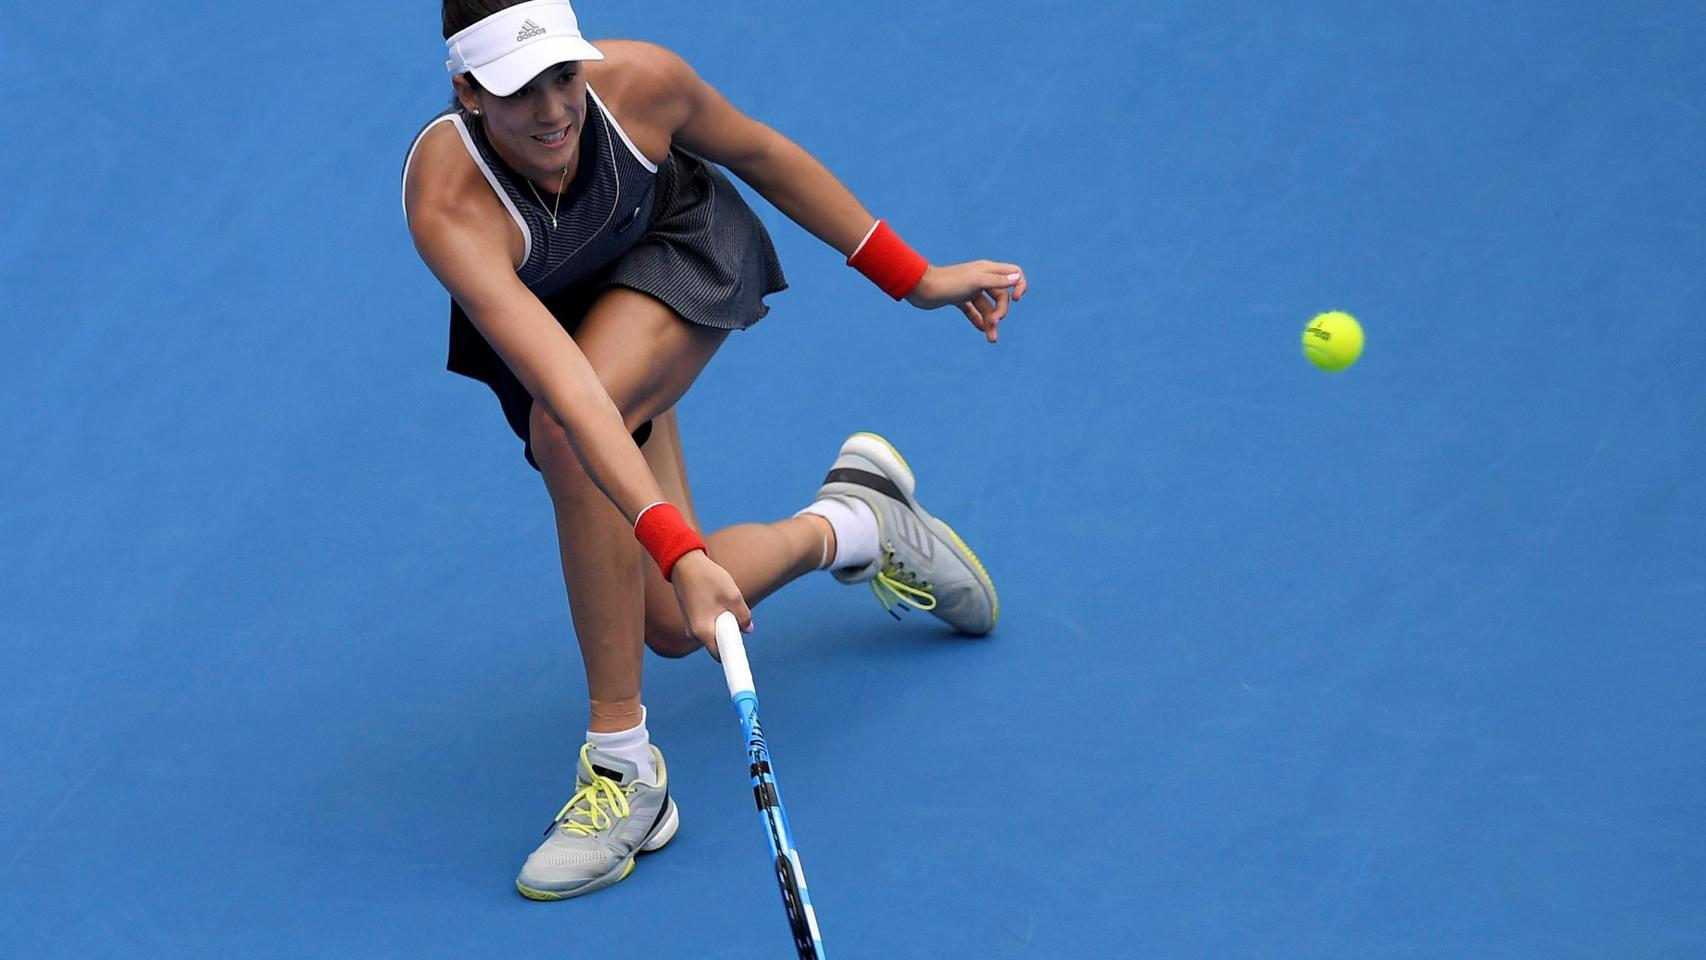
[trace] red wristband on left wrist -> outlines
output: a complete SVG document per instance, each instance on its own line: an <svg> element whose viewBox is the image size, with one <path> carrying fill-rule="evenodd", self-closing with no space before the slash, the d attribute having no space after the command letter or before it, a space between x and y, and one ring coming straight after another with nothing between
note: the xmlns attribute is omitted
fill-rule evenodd
<svg viewBox="0 0 1706 960"><path fill-rule="evenodd" d="M913 291L929 268L929 262L899 238L884 221L878 220L866 238L846 261L896 300L903 299Z"/></svg>

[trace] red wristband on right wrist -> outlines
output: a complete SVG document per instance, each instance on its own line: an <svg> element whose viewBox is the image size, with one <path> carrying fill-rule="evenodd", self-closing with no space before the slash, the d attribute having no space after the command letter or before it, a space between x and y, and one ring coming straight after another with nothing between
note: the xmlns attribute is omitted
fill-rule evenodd
<svg viewBox="0 0 1706 960"><path fill-rule="evenodd" d="M878 220L871 233L846 261L896 300L902 299L912 292L929 268L928 261L905 243L882 220Z"/></svg>
<svg viewBox="0 0 1706 960"><path fill-rule="evenodd" d="M706 546L698 532L687 523L677 508L666 501L661 501L644 509L636 520L635 536L653 558L666 580L671 580L674 566L681 557L695 550L706 550Z"/></svg>

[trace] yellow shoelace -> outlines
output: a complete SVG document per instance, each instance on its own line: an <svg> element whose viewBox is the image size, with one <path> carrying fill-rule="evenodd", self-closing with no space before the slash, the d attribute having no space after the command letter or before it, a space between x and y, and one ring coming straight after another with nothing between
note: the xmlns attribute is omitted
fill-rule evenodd
<svg viewBox="0 0 1706 960"><path fill-rule="evenodd" d="M927 612L936 608L937 602L928 583L921 584L913 574L905 569L904 564L895 560L893 546L885 546L883 562L876 576L869 582L872 592L890 615L900 619L895 607L902 605Z"/></svg>
<svg viewBox="0 0 1706 960"><path fill-rule="evenodd" d="M594 771L592 782L575 793L557 814L552 826L566 832L589 837L613 825L618 818L627 816L630 812L626 791L613 780ZM586 756L591 744L582 746L581 762L592 770L592 765Z"/></svg>

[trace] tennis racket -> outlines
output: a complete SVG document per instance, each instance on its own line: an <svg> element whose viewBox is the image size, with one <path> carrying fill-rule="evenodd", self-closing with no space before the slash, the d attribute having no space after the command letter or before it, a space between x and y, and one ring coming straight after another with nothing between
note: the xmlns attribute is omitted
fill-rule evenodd
<svg viewBox="0 0 1706 960"><path fill-rule="evenodd" d="M752 785L759 811L764 820L775 872L779 884L795 947L801 960L824 960L825 954L802 868L779 792L757 712L758 702L741 632L733 613L724 612L715 622L716 637L726 682L746 738Z"/></svg>

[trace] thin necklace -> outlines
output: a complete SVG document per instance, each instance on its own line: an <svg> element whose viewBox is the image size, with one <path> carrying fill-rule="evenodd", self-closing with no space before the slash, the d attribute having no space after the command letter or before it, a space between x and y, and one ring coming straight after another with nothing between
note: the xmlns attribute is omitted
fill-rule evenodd
<svg viewBox="0 0 1706 960"><path fill-rule="evenodd" d="M566 164L560 179L559 188L550 212L550 216L552 229L557 229L558 219L557 215L568 170L568 164ZM541 197L530 179L526 179L527 184L541 207L545 206Z"/></svg>

